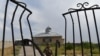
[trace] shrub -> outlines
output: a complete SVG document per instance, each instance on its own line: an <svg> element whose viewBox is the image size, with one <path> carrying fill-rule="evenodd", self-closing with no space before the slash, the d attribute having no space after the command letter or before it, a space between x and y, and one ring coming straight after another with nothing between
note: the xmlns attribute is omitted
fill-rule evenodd
<svg viewBox="0 0 100 56"><path fill-rule="evenodd" d="M87 49L91 48L90 47L90 43L88 42L83 42L83 47Z"/></svg>
<svg viewBox="0 0 100 56"><path fill-rule="evenodd" d="M69 50L73 49L73 47L72 43L70 43L68 42L66 46L66 49Z"/></svg>

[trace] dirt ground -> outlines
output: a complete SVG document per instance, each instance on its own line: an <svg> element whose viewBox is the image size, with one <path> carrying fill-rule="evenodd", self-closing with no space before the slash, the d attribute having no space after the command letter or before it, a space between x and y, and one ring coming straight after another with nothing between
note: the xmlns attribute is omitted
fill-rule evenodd
<svg viewBox="0 0 100 56"><path fill-rule="evenodd" d="M12 42L8 41L5 42L4 52L4 56L12 56L13 50L12 46ZM2 48L2 42L0 40L0 56L1 56Z"/></svg>
<svg viewBox="0 0 100 56"><path fill-rule="evenodd" d="M5 48L12 46L12 42L10 41L6 41L5 44ZM0 40L0 50L2 47L2 42Z"/></svg>

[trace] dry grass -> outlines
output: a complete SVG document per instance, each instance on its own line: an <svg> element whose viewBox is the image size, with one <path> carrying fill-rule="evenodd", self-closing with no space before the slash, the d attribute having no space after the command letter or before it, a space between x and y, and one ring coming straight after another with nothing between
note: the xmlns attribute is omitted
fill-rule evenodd
<svg viewBox="0 0 100 56"><path fill-rule="evenodd" d="M10 47L8 47L4 49L4 56L14 56L12 55L13 51L12 46ZM1 56L1 52L2 52L0 48L0 56Z"/></svg>
<svg viewBox="0 0 100 56"><path fill-rule="evenodd" d="M66 54L65 53L64 45L61 45L60 49L59 47L58 50L58 56ZM82 55L82 51L80 46L78 46L75 48L75 52L76 56L81 55ZM93 52L93 56L99 56L99 52L98 48L95 48L91 51ZM85 49L84 47L84 56L91 56L90 53L90 49ZM73 49L68 50L68 48L66 51L68 56L73 56ZM54 55L55 53L55 45L51 45L51 48L53 52ZM40 45L41 51L42 49L42 52L45 47L45 45Z"/></svg>
<svg viewBox="0 0 100 56"><path fill-rule="evenodd" d="M13 50L12 46L12 42L8 41L6 41L5 44L4 52L4 56L12 56ZM0 56L1 56L2 50L2 42L0 40Z"/></svg>
<svg viewBox="0 0 100 56"><path fill-rule="evenodd" d="M4 52L4 56L13 56L13 49L12 42L8 41L6 41L5 44ZM17 49L15 49L16 51L16 55L18 55L20 48L19 46L14 47ZM2 42L0 42L0 56L1 56L2 50Z"/></svg>

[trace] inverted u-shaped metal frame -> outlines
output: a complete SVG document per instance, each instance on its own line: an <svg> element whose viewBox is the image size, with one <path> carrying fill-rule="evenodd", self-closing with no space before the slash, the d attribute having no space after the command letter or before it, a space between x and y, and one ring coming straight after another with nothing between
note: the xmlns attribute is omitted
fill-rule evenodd
<svg viewBox="0 0 100 56"><path fill-rule="evenodd" d="M15 56L15 46L14 41L15 43L14 39L15 40L14 38L14 34L13 25L15 14L18 7L18 5L17 5L14 11L12 19L11 24L12 35L13 47L14 56ZM23 45L24 56L26 56L25 47ZM23 4L25 5L26 8L26 4L22 2L17 2ZM23 41L23 38L22 39Z"/></svg>
<svg viewBox="0 0 100 56"><path fill-rule="evenodd" d="M13 45L14 56L15 56L15 47L14 40L14 36L13 25L15 14L18 7L18 5L17 5L13 14L12 20L11 23L12 37ZM22 40L23 42L23 34L22 36L23 32L22 34L22 28L20 23L20 31ZM26 56L26 54L25 47L23 45L24 56ZM20 17L21 20L23 13L24 15L25 10L25 8ZM22 2L19 2L17 3L21 3L25 5L26 8L26 4Z"/></svg>
<svg viewBox="0 0 100 56"><path fill-rule="evenodd" d="M28 19L29 17L32 13L29 9L26 8L26 4L22 2L19 2L14 0L10 0L12 2L16 4L17 4L15 10L14 10L11 22L11 28L12 34L13 48L13 56L15 56L15 48L14 39L15 41L14 36L14 30L13 25L14 19L18 6L22 7L24 9L21 14L20 19L19 17L20 30L22 40L23 42L23 34L21 20L23 15L25 11L28 11L29 13L28 17L27 15L27 20L30 32L31 37L32 39L32 43L34 47L33 48L34 56L36 56L35 52L35 48L34 50L35 46L36 48L39 52L41 55L42 56L44 56L41 50L40 49L35 43L32 36L33 36L32 33L32 31L30 23ZM4 56L4 49L5 45L4 47L5 43L5 33L6 23L7 11L9 0L8 0L6 2L5 10L4 21L3 29L3 33L2 46L2 52L1 56ZM23 46L24 56L26 56L26 53L24 45ZM22 5L23 3L24 5L25 6Z"/></svg>
<svg viewBox="0 0 100 56"><path fill-rule="evenodd" d="M32 43L34 47L33 48L34 56L36 56L35 52L35 48L34 50L35 46L36 48L39 52L41 55L42 56L44 56L41 50L40 49L35 43L33 39L33 37L32 33L33 35L30 23L28 18L29 18L29 17L32 13L30 10L25 7L21 5L16 1L11 0L11 1L20 6L23 8L24 8L24 10L21 15L19 20L20 26L20 30L22 39L23 41L23 35L22 26L21 22L22 16L25 10L26 10L30 13L29 14L27 17L27 20L30 32L31 38L33 42ZM25 49L24 52L25 54Z"/></svg>

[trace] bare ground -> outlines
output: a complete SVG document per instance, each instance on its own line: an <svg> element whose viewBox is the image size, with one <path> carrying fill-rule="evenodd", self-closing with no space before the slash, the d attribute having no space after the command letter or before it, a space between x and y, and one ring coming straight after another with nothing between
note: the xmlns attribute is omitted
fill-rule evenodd
<svg viewBox="0 0 100 56"><path fill-rule="evenodd" d="M26 54L26 56L33 56L34 55L33 52L33 48L30 46L25 46ZM19 55L20 56L24 56L23 52L23 48L21 48ZM36 52L36 56L41 56L37 50L35 50Z"/></svg>

